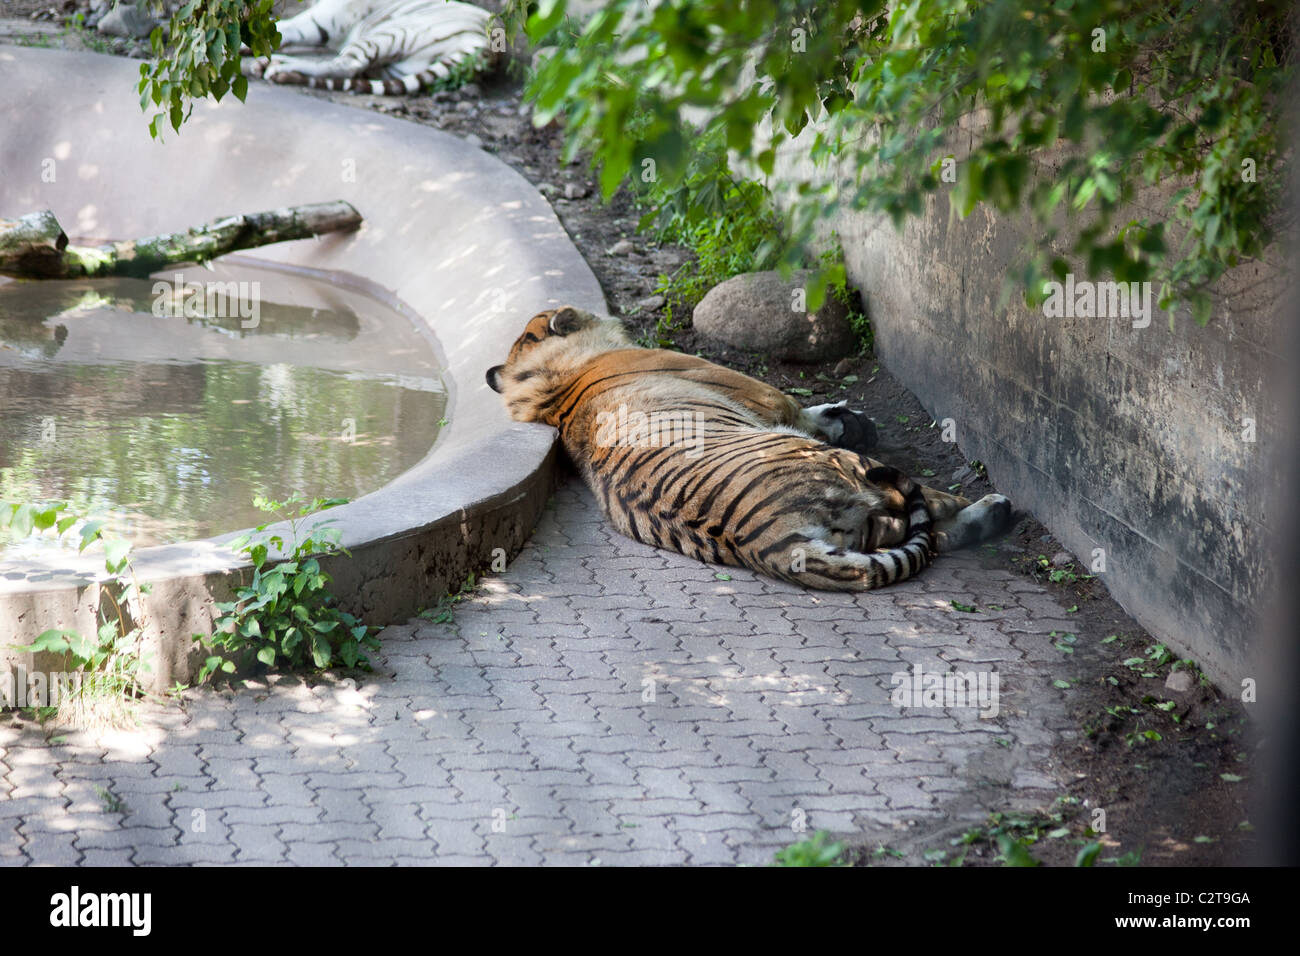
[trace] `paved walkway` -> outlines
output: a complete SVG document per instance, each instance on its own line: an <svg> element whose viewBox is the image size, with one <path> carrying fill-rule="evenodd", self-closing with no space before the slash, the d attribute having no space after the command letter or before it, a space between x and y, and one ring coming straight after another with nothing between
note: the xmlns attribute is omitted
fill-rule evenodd
<svg viewBox="0 0 1300 956"><path fill-rule="evenodd" d="M509 569L456 609L454 626L420 621L387 628L374 675L308 688L292 680L235 692L190 691L185 708L144 708L139 731L71 735L52 745L37 731L0 727L0 862L11 864L726 864L767 862L774 850L821 828L844 834L983 817L990 788L999 803L1048 799L1058 789L1047 768L1050 745L1063 726L1060 693L1050 685L1061 658L1046 633L1070 626L1058 604L1033 582L1006 571L982 569L974 554L944 556L917 580L858 596L807 592L742 571L725 572L637 544L607 529L585 487L563 484L533 538ZM984 720L974 708L899 707L891 703L892 675L914 666L936 672L960 669L998 672L1000 716ZM110 812L101 789L119 797L126 809ZM957 612L953 600L981 607L979 614Z"/></svg>

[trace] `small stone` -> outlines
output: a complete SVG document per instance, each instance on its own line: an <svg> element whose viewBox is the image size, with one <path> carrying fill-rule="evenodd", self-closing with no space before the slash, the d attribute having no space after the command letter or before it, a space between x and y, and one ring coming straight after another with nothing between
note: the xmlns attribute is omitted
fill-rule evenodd
<svg viewBox="0 0 1300 956"><path fill-rule="evenodd" d="M627 239L620 239L612 246L606 250L607 255L616 256L628 255L634 251L633 243Z"/></svg>
<svg viewBox="0 0 1300 956"><path fill-rule="evenodd" d="M134 4L120 3L107 12L97 24L96 28L99 33L111 36L141 38L148 37L157 23L154 18L141 11Z"/></svg>
<svg viewBox="0 0 1300 956"><path fill-rule="evenodd" d="M478 99L482 97L482 92L480 87L475 83L471 82L466 84L460 88L460 94L463 99L467 98Z"/></svg>
<svg viewBox="0 0 1300 956"><path fill-rule="evenodd" d="M472 113L477 109L476 104L468 100L462 100L456 103L455 108L458 112L467 113Z"/></svg>
<svg viewBox="0 0 1300 956"><path fill-rule="evenodd" d="M577 183L566 183L564 187L564 195L566 199L578 199L585 198L589 193L588 188L584 185Z"/></svg>
<svg viewBox="0 0 1300 956"><path fill-rule="evenodd" d="M652 295L638 301L636 304L637 309L642 312L653 312L663 307L666 301L665 297L661 295Z"/></svg>
<svg viewBox="0 0 1300 956"><path fill-rule="evenodd" d="M480 137L473 133L469 133L464 136L464 141L471 146L478 149L482 149L484 145L484 141Z"/></svg>
<svg viewBox="0 0 1300 956"><path fill-rule="evenodd" d="M963 465L952 474L952 482L963 483L975 476L974 472L969 466Z"/></svg>
<svg viewBox="0 0 1300 956"><path fill-rule="evenodd" d="M542 195L548 198L553 198L559 194L559 189L555 184L548 182L542 182L537 184L536 188Z"/></svg>
<svg viewBox="0 0 1300 956"><path fill-rule="evenodd" d="M1170 673L1165 682L1165 687L1170 690L1179 693L1185 693L1193 689L1194 683L1194 679L1191 673L1185 670L1178 670Z"/></svg>
<svg viewBox="0 0 1300 956"><path fill-rule="evenodd" d="M853 367L853 360L846 358L838 362L834 368L832 374L838 378L842 378L850 373Z"/></svg>
<svg viewBox="0 0 1300 956"><path fill-rule="evenodd" d="M1074 562L1073 556L1069 553L1064 551L1059 551L1051 559L1052 565L1058 568L1066 567Z"/></svg>
<svg viewBox="0 0 1300 956"><path fill-rule="evenodd" d="M523 158L515 154L506 154L501 158L507 163L513 165L523 165Z"/></svg>

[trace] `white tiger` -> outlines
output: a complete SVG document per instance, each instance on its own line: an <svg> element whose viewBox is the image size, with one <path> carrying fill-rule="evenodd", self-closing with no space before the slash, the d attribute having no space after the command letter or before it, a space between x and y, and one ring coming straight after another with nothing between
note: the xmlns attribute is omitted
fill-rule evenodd
<svg viewBox="0 0 1300 956"><path fill-rule="evenodd" d="M277 24L282 46L325 46L336 51L334 58L317 58L276 54L267 59L246 62L245 72L277 83L307 85L319 88L384 95L409 94L450 73L450 68L477 54L488 45L487 24L492 14L471 4L449 0L321 0L310 9ZM373 80L362 76L369 71L382 76Z"/></svg>

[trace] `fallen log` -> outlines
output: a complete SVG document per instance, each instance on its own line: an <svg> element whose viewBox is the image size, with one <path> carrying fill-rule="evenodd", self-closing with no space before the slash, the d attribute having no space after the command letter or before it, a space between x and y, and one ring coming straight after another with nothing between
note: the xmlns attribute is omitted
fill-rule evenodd
<svg viewBox="0 0 1300 956"><path fill-rule="evenodd" d="M336 201L228 217L182 232L87 247L71 245L53 213L47 209L12 220L0 219L0 275L25 278L54 279L105 276L146 277L165 265L189 262L200 263L229 252L358 228L363 218L348 202Z"/></svg>

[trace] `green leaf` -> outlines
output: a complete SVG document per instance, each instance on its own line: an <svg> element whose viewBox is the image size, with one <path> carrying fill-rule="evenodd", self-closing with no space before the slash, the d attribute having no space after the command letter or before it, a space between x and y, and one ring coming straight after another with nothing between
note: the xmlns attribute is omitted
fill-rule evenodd
<svg viewBox="0 0 1300 956"><path fill-rule="evenodd" d="M14 533L19 537L27 537L33 529L37 512L35 506L28 504L21 504L13 514L9 524Z"/></svg>
<svg viewBox="0 0 1300 956"><path fill-rule="evenodd" d="M274 665L276 653L273 647L266 646L260 649L256 655L257 660L269 667Z"/></svg>
<svg viewBox="0 0 1300 956"><path fill-rule="evenodd" d="M105 566L112 573L120 572L124 566L126 557L132 547L129 541L122 539L106 539L104 543L105 551Z"/></svg>
<svg viewBox="0 0 1300 956"><path fill-rule="evenodd" d="M322 634L316 634L312 636L311 644L313 661L317 668L323 668L328 667L332 657L331 647L327 639Z"/></svg>
<svg viewBox="0 0 1300 956"><path fill-rule="evenodd" d="M1040 865L1038 860L1034 859L1025 847L1018 841L1006 834L1000 834L997 838L998 847L1003 858L1003 865L1007 867L1035 867Z"/></svg>
<svg viewBox="0 0 1300 956"><path fill-rule="evenodd" d="M87 521L82 527L80 532L81 536L79 551L83 551L91 544L101 536L101 530L106 522L102 520Z"/></svg>
<svg viewBox="0 0 1300 956"><path fill-rule="evenodd" d="M1090 842L1081 848L1075 858L1074 866L1081 868L1093 867L1102 847L1101 842Z"/></svg>

